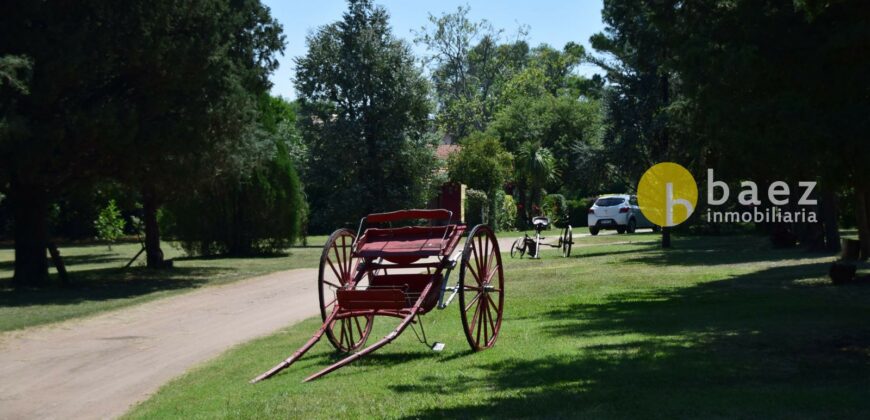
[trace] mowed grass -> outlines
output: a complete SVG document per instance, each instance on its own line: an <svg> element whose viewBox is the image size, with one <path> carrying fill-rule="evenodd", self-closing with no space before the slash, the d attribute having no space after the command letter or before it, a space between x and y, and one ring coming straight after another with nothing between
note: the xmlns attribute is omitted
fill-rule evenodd
<svg viewBox="0 0 870 420"><path fill-rule="evenodd" d="M59 287L55 279L49 287L38 290L14 291L11 286L14 264L14 249L0 249L0 331L8 331L81 317L148 301L205 286L220 284L271 272L296 268L317 267L321 249L309 248L293 248L280 255L255 258L184 258L183 251L166 243L162 245L165 257L174 259L174 269L150 270L144 267L145 255L143 253L130 269L123 266L142 248L138 243L115 244L110 251L106 245L61 246L60 250L72 282L71 287ZM56 271L51 267L52 277Z"/></svg>
<svg viewBox="0 0 870 420"><path fill-rule="evenodd" d="M764 237L675 238L673 250L660 251L656 235L612 236L610 241L634 240L630 243L578 246L570 260L559 257L558 250L545 250L542 260L504 260L507 296L503 329L495 348L479 353L470 352L462 332L457 305L427 315L423 320L429 340L446 342L446 350L434 354L408 330L392 344L311 384L301 380L338 359L324 339L302 360L271 379L255 385L246 382L297 350L320 325L316 318L288 328L272 336L244 344L173 381L128 414L130 418L422 418L434 417L517 418L529 417L568 418L586 417L637 418L657 417L870 418L870 285L831 286L825 274L833 257L796 250L773 250ZM370 342L384 335L398 321L379 318Z"/></svg>

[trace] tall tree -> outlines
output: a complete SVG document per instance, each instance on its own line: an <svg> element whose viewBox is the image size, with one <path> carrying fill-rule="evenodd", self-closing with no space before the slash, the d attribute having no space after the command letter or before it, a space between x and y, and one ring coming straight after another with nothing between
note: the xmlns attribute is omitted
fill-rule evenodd
<svg viewBox="0 0 870 420"><path fill-rule="evenodd" d="M45 249L48 239L47 216L51 198L74 185L105 177L119 178L142 191L145 206L149 265L160 265L162 259L155 215L167 185L177 186L197 178L187 169L204 156L224 156L225 144L250 117L243 116L247 97L268 88L267 74L276 64L272 53L281 49L280 26L269 18L267 9L256 0L156 1L117 2L96 0L85 2L46 1L42 2L16 1L0 19L0 55L12 54L26 56L33 62L29 94L16 96L16 115L20 116L19 129L0 138L5 183L15 214L16 265L14 278L17 286L40 284L48 279Z"/></svg>
<svg viewBox="0 0 870 420"><path fill-rule="evenodd" d="M864 1L814 1L750 0L738 1L707 0L688 3L673 10L680 23L669 28L674 48L679 49L671 64L680 73L690 107L686 107L693 133L710 144L710 164L716 167L719 177L733 180L750 176L763 181L783 180L788 181L819 180L823 207L832 204L833 193L849 189L855 192L859 235L865 255L870 255L870 209L867 205L870 186L870 143L865 138L870 126L866 115L870 114L870 91L866 79L870 71L870 12ZM826 223L828 249L838 249L837 228L835 223Z"/></svg>
<svg viewBox="0 0 870 420"><path fill-rule="evenodd" d="M429 15L430 26L421 28L414 41L426 47L430 54L423 60L430 70L438 107L437 121L440 129L459 140L475 131L484 131L503 103L501 98L506 82L524 67L528 58L529 48L524 39L528 28L520 27L514 40L507 40L503 30L494 28L486 19L475 23L469 17L470 8L460 6L454 13L445 13L440 16Z"/></svg>
<svg viewBox="0 0 870 420"><path fill-rule="evenodd" d="M308 54L297 59L296 87L299 94L300 124L308 149L308 160L304 177L311 206L311 229L323 231L358 221L361 216L369 212L423 205L426 200L427 183L436 164L432 139L428 136L430 104L427 98L428 86L417 67L407 44L392 35L386 11L367 0L350 0L342 20L319 28L307 38Z"/></svg>
<svg viewBox="0 0 870 420"><path fill-rule="evenodd" d="M294 128L286 129L286 123L295 121L295 115L289 103L282 99L263 94L259 102L257 124L251 125L244 135L250 138L246 143L247 152L240 165L228 166L196 189L167 203L163 226L168 227L172 236L180 241L188 253L204 255L214 254L245 255L280 252L297 238L300 232L300 223L305 211L302 189L289 150L296 137Z"/></svg>
<svg viewBox="0 0 870 420"><path fill-rule="evenodd" d="M450 155L448 162L448 171L450 180L464 184L473 189L485 192L490 201L489 210L489 219L493 228L498 229L496 221L498 211L497 192L503 188L509 174L512 160L512 155L504 150L496 137L483 133L474 133L462 140L460 152Z"/></svg>
<svg viewBox="0 0 870 420"><path fill-rule="evenodd" d="M275 55L284 48L281 25L270 16L269 9L257 0L233 1L213 0L206 2L145 2L127 5L123 17L115 18L125 43L118 47L124 60L119 72L127 84L123 96L132 111L131 131L133 135L124 147L139 151L126 158L126 166L117 172L123 180L141 193L143 207L147 261L148 267L161 267L163 263L157 214L159 208L176 194L186 195L199 182L217 177L224 173L242 173L262 160L256 137L248 135L256 124L257 100L272 86L267 77L278 65ZM149 30L156 25L159 30Z"/></svg>
<svg viewBox="0 0 870 420"><path fill-rule="evenodd" d="M605 55L589 58L604 69L610 86L605 97L606 118L604 144L608 159L614 164L617 173L629 180L630 184L638 180L646 169L656 163L664 161L678 161L685 166L694 167L696 155L692 153L690 148L681 147L672 132L672 120L669 110L678 92L674 71L668 66L671 55L668 33L660 29L674 23L673 18L669 19L666 11L675 7L675 1L650 2L643 0L611 1L604 1L602 17L606 25L605 32L593 35L590 40L594 49ZM662 247L670 247L670 229L665 228L662 234Z"/></svg>
<svg viewBox="0 0 870 420"><path fill-rule="evenodd" d="M124 120L124 110L117 106L106 93L116 89L117 84L111 76L117 67L118 55L111 52L114 41L104 26L95 23L110 20L107 2L92 2L85 4L62 2L34 2L20 1L6 4L7 13L0 14L0 56L23 56L32 64L27 83L28 91L5 91L2 96L4 119L9 123L0 137L0 187L4 188L13 210L15 249L15 270L13 281L17 288L46 284L48 277L46 251L48 240L48 211L52 195L70 185L90 178L107 165L106 158L98 151L104 150L109 138L126 136L117 128Z"/></svg>

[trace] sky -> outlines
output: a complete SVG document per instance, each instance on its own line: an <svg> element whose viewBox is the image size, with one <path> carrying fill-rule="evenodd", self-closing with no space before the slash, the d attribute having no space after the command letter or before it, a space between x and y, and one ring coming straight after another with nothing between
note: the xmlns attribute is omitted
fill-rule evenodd
<svg viewBox="0 0 870 420"><path fill-rule="evenodd" d="M426 49L421 45L414 45L412 30L417 31L429 23L427 17L431 13L437 16L445 12L454 12L459 6L470 5L470 18L475 21L487 19L494 27L504 29L506 34L515 34L519 25L529 25L527 40L532 47L543 42L560 49L569 41L580 43L590 52L589 38L592 34L603 31L600 14L603 0L454 0L432 1L406 0L374 0L388 11L394 36L404 39L410 44L415 55L422 58ZM340 19L347 6L345 0L308 0L298 1L276 0L264 0L273 15L283 26L286 42L285 54L279 59L281 67L270 77L273 84L272 94L295 100L296 95L292 80L295 71L293 57L306 55L305 37L308 33L320 26L334 22ZM585 64L578 68L577 73L588 76L601 71L593 65Z"/></svg>

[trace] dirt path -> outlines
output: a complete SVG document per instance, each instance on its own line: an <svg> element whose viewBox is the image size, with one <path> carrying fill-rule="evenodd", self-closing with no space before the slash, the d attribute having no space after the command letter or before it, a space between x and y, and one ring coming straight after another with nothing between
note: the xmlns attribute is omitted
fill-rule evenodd
<svg viewBox="0 0 870 420"><path fill-rule="evenodd" d="M195 365L218 355L232 346L269 333L317 314L316 269L302 269L274 273L222 286L211 287L81 320L0 335L0 418L19 419L42 418L107 418L121 416L132 404L145 399L162 385Z"/></svg>

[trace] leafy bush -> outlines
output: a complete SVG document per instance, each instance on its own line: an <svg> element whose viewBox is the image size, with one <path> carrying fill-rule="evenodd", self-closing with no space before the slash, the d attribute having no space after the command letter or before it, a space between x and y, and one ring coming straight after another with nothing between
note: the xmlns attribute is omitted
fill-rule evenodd
<svg viewBox="0 0 870 420"><path fill-rule="evenodd" d="M227 176L212 185L167 205L167 213L161 220L164 230L181 242L183 247L191 255L209 255L218 254L241 255L275 253L290 245L300 235L301 221L306 211L301 184L286 147L283 143L278 143L273 157L243 176Z"/></svg>
<svg viewBox="0 0 870 420"><path fill-rule="evenodd" d="M570 224L575 227L580 227L587 226L587 219L588 210L596 200L593 196L589 198L585 198L574 200L568 200L567 202Z"/></svg>
<svg viewBox="0 0 870 420"><path fill-rule="evenodd" d="M466 218L466 223L470 226L487 223L487 215L489 212L489 198L485 192L468 188L466 191L465 214Z"/></svg>
<svg viewBox="0 0 870 420"><path fill-rule="evenodd" d="M514 229L514 226L517 215L517 209L516 204L512 196L504 193L503 191L499 190L496 196L499 204L499 207L497 215L497 224L498 230L502 230L509 231Z"/></svg>
<svg viewBox="0 0 870 420"><path fill-rule="evenodd" d="M106 241L111 251L111 244L119 238L123 233L125 223L118 208L114 199L108 201L108 204L100 210L94 224L95 229L97 233L97 237L101 240Z"/></svg>
<svg viewBox="0 0 870 420"><path fill-rule="evenodd" d="M548 217L553 225L563 226L565 222L565 218L568 208L566 200L564 196L560 194L548 194L543 201L542 211L544 216Z"/></svg>

